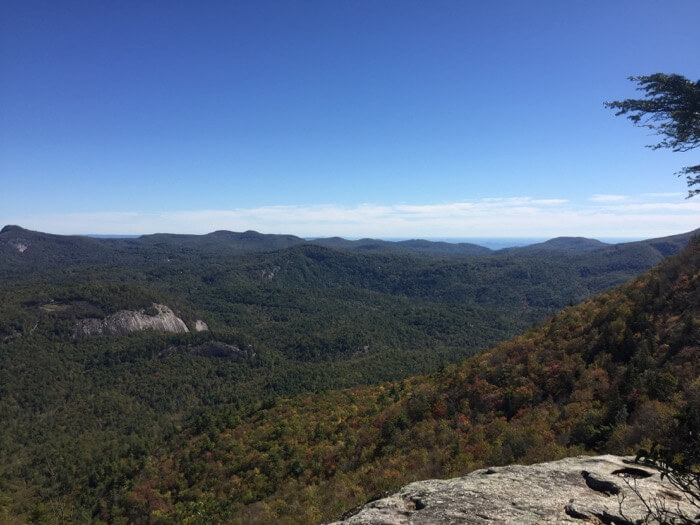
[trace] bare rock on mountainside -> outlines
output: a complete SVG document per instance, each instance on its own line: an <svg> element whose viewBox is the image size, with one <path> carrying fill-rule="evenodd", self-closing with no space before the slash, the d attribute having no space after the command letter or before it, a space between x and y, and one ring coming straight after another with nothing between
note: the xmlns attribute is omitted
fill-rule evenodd
<svg viewBox="0 0 700 525"><path fill-rule="evenodd" d="M8 244L12 247L16 249L19 253L24 253L29 247L30 243L27 241L23 239L15 239L17 240L10 241Z"/></svg>
<svg viewBox="0 0 700 525"><path fill-rule="evenodd" d="M411 483L391 495L368 503L347 513L337 524L397 525L412 524L472 524L493 523L516 524L534 523L543 524L571 524L600 523L631 524L646 516L646 507L631 489L635 487L649 504L663 501L667 508L679 509L691 518L699 512L666 479L662 480L658 472L651 468L629 465L632 460L610 455L596 457L582 456L528 466L514 465L477 470L464 477L447 480L428 480ZM592 479L608 488L617 487L620 494L610 495L590 487Z"/></svg>
<svg viewBox="0 0 700 525"><path fill-rule="evenodd" d="M190 332L183 320L176 316L172 310L165 305L153 303L153 313L142 310L137 311L125 310L120 311L103 319L91 318L79 320L74 331L74 337L84 337L100 335L121 335L144 330L151 330L174 333Z"/></svg>
<svg viewBox="0 0 700 525"><path fill-rule="evenodd" d="M197 333L198 332L208 331L209 329L208 325L204 321L197 319L195 323L194 329Z"/></svg>

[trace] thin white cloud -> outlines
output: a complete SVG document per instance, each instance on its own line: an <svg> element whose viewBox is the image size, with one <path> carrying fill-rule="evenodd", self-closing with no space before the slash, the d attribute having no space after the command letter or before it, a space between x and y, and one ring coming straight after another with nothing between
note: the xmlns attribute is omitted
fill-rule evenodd
<svg viewBox="0 0 700 525"><path fill-rule="evenodd" d="M620 204L614 204L607 207L608 210L618 212L685 212L698 214L700 219L700 202L696 201L685 201L683 202L656 202L650 203L640 202Z"/></svg>
<svg viewBox="0 0 700 525"><path fill-rule="evenodd" d="M533 204L546 205L555 205L564 204L570 201L567 200L569 199L537 199L532 201Z"/></svg>
<svg viewBox="0 0 700 525"><path fill-rule="evenodd" d="M282 205L226 210L165 211L156 213L114 212L59 214L7 218L7 223L15 223L31 229L56 233L142 234L160 232L185 233L205 233L221 229L236 231L255 230L267 233L288 233L306 237L330 236L361 237L550 237L565 235L596 237L652 237L692 230L700 226L700 200L661 201L634 195L624 199L611 199L590 203L576 203L563 199L539 199L527 197L493 198L434 204L375 204L367 203L350 206L330 204L308 205Z"/></svg>
<svg viewBox="0 0 700 525"><path fill-rule="evenodd" d="M641 195L642 197L657 198L672 198L684 196L684 194L680 192L670 192L662 193L664 192L660 193L645 193Z"/></svg>
<svg viewBox="0 0 700 525"><path fill-rule="evenodd" d="M625 195L609 194L596 194L589 197L589 200L595 202L615 202L624 200L629 197Z"/></svg>

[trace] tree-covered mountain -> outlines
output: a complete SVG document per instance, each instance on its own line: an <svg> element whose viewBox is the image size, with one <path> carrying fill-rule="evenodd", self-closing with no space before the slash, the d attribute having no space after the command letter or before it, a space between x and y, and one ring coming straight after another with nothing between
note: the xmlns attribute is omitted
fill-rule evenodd
<svg viewBox="0 0 700 525"><path fill-rule="evenodd" d="M590 239L582 237L558 237L544 242L529 245L522 247L507 248L500 251L503 253L513 252L526 253L532 253L548 251L553 252L570 252L574 253L583 252L589 252L602 249L610 245L594 239Z"/></svg>
<svg viewBox="0 0 700 525"><path fill-rule="evenodd" d="M0 337L6 339L50 333L65 340L77 320L88 317L105 317L123 309L148 308L153 302L170 305L192 330L195 319L203 319L215 334L245 338L262 351L295 361L312 362L366 358L357 370L362 383L424 372L466 356L524 330L559 308L619 284L656 264L666 253L679 250L690 235L614 246L591 252L519 253L464 257L449 257L399 253L360 253L303 243L280 249L272 249L298 239L291 236L265 236L254 233L217 232L203 236L152 235L136 239L100 239L42 234L8 226L0 234L0 274L5 284L0 291ZM333 381L332 387L353 384L358 379Z"/></svg>
<svg viewBox="0 0 700 525"><path fill-rule="evenodd" d="M0 234L0 443L0 515L38 522L55 520L59 509L74 521L96 521L103 515L112 521L154 510L130 503L136 478L161 460L160 451L182 449L182 436L214 424L246 417L286 396L373 384L438 370L526 330L556 310L618 284L644 271L689 240L690 236L610 246L587 253L510 253L451 257L392 251L367 252L343 248L333 249L284 236L223 232L200 236L157 235L138 239L99 239L48 235L7 226ZM184 334L137 332L126 335L75 338L76 324L86 319L102 319L125 310L148 312L154 303L170 306L192 331ZM255 502L270 491L269 480L240 501ZM163 504L173 512L190 512L179 495ZM410 381L391 385L396 402ZM192 330L200 318L210 330L198 334ZM341 497L334 508L367 495L359 492L353 498ZM347 393L328 394L331 406ZM354 460L369 465L369 456Z"/></svg>
<svg viewBox="0 0 700 525"><path fill-rule="evenodd" d="M128 492L120 494L116 511L136 520L145 516L183 521L200 518L212 523L289 523L326 521L375 495L420 478L455 476L483 466L518 462L531 463L591 451L629 454L656 441L679 450L700 446L700 243L696 242L686 251L620 288L560 312L544 324L493 349L433 375L392 383L281 400L270 407L245 412L221 406L203 411L154 458L150 458ZM111 518L110 503L103 499L105 516Z"/></svg>
<svg viewBox="0 0 700 525"><path fill-rule="evenodd" d="M67 265L85 265L95 263L129 265L145 265L162 263L174 259L192 261L200 257L223 258L282 250L287 248L311 245L360 254L370 255L423 256L430 258L469 258L491 255L510 257L514 255L560 256L571 254L593 253L601 257L613 252L619 257L621 252L643 257L645 263L653 259L655 265L664 257L683 249L694 232L656 239L610 245L593 239L562 237L532 245L495 251L475 244L419 240L389 241L374 239L347 240L337 237L308 240L291 235L263 234L253 231L240 232L218 231L203 235L167 234L144 235L136 238L104 238L56 235L32 231L8 224L0 232L0 275L11 276Z"/></svg>
<svg viewBox="0 0 700 525"><path fill-rule="evenodd" d="M389 241L374 239L348 240L338 237L313 239L311 243L331 248L342 249L365 253L408 253L454 257L464 257L476 255L486 255L492 253L491 249L471 243L452 243L417 239L398 241Z"/></svg>

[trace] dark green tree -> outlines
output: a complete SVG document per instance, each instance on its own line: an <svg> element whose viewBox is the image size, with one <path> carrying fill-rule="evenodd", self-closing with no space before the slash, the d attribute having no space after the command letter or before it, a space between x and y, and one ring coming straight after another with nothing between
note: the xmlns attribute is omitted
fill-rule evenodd
<svg viewBox="0 0 700 525"><path fill-rule="evenodd" d="M700 80L694 82L680 75L656 73L648 76L633 76L628 79L638 84L637 90L644 92L644 98L606 102L605 107L616 110L616 116L625 115L636 125L654 130L662 138L660 142L648 146L653 149L668 148L675 152L685 152L700 146ZM700 189L692 187L700 184L700 164L681 169L677 175L686 175L689 191L688 198L700 193Z"/></svg>

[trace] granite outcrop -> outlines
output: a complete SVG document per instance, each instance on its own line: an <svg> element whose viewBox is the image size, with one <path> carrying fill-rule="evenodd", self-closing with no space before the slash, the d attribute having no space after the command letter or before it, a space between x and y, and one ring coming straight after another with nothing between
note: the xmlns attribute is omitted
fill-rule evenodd
<svg viewBox="0 0 700 525"><path fill-rule="evenodd" d="M624 525L650 522L646 504L657 510L662 509L683 513L692 521L700 511L685 499L683 494L651 467L635 464L632 459L609 455L595 457L581 456L528 466L514 465L478 470L463 477L446 480L430 480L411 483L396 492L349 511L336 524L356 525L461 524L574 524L597 523Z"/></svg>
<svg viewBox="0 0 700 525"><path fill-rule="evenodd" d="M78 338L102 335L121 335L144 330L150 330L173 333L184 333L189 332L187 325L166 305L154 303L149 311L143 310L134 311L130 310L122 310L103 319L93 318L82 319L76 323L74 330L74 336Z"/></svg>

